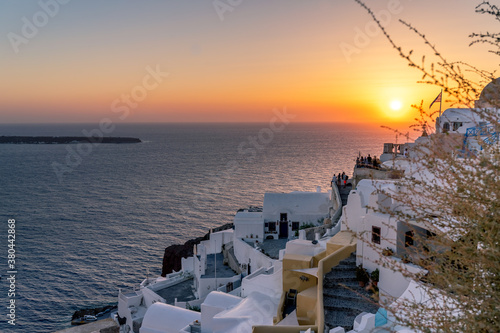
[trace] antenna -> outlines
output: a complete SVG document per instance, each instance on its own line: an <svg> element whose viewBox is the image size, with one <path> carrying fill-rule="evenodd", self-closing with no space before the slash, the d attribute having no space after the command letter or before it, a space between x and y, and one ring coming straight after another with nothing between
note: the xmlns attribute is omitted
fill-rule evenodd
<svg viewBox="0 0 500 333"><path fill-rule="evenodd" d="M217 279L217 242L216 238L214 239L215 243L215 249L214 253L215 265L215 290L216 292L218 288Z"/></svg>

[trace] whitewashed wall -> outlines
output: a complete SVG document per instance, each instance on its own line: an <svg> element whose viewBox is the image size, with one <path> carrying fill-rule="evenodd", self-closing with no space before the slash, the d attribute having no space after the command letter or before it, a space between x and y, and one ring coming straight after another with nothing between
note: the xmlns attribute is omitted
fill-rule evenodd
<svg viewBox="0 0 500 333"><path fill-rule="evenodd" d="M220 253L222 252L222 245L231 242L233 239L233 230L226 230L210 234L210 240L201 241L198 247L201 245L205 247L207 254Z"/></svg>
<svg viewBox="0 0 500 333"><path fill-rule="evenodd" d="M215 291L216 291L219 286L224 285L230 282L233 282L238 281L241 279L241 275L239 274L232 277L226 278L202 278L199 280L198 297L199 298L203 298L207 296L210 292Z"/></svg>
<svg viewBox="0 0 500 333"><path fill-rule="evenodd" d="M358 234L360 238L357 243L357 264L363 264L363 267L370 271L375 270L378 266L377 261L380 260L382 250L388 247L395 250L395 245L397 241L397 234L396 229L397 223L395 219L390 217L390 215L377 213L371 213L361 219L363 228ZM372 226L379 227L381 231L380 244L376 244L372 242Z"/></svg>
<svg viewBox="0 0 500 333"><path fill-rule="evenodd" d="M186 258L181 258L181 263L182 271L186 272L190 272L193 273L194 271L194 259L193 257L190 257Z"/></svg>
<svg viewBox="0 0 500 333"><path fill-rule="evenodd" d="M392 260L389 267L379 267L380 274L378 286L380 291L380 304L391 303L401 296L410 284L410 280L404 277L401 272L396 271L393 267L399 267L404 269L411 273L416 274L420 272L425 272L422 268L410 263L406 264L402 263L400 259L394 257L390 257L385 260Z"/></svg>
<svg viewBox="0 0 500 333"><path fill-rule="evenodd" d="M235 225L235 232L234 237L240 239L244 239L249 241L253 241L257 240L261 243L264 239L264 223L262 220L259 224L253 223L247 223L241 222Z"/></svg>
<svg viewBox="0 0 500 333"><path fill-rule="evenodd" d="M142 289L143 295L143 304L148 308L153 304L157 302L167 303L166 302L166 300L148 288L144 288Z"/></svg>
<svg viewBox="0 0 500 333"><path fill-rule="evenodd" d="M343 207L343 213L341 219L341 231L348 230L354 232L360 231L362 227L361 222L362 217L366 215L367 210L363 207L362 202L362 196L361 192L356 190L352 190L348 197L348 201L347 205Z"/></svg>
<svg viewBox="0 0 500 333"><path fill-rule="evenodd" d="M273 274L261 274L268 270L264 268L258 269L255 273L245 277L242 281L241 293L242 297L247 297L250 293L255 292L260 292L266 294L274 299L278 299L281 297L282 287L282 269L276 269L279 267L275 267Z"/></svg>
<svg viewBox="0 0 500 333"><path fill-rule="evenodd" d="M248 264L250 261L251 269L251 273L262 267L268 268L272 266L275 261L249 245L241 240L234 238L234 252L237 259L240 264Z"/></svg>

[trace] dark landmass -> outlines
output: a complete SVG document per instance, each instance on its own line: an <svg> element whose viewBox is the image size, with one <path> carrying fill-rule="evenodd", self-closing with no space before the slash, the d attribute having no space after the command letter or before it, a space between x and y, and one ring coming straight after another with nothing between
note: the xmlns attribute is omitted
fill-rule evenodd
<svg viewBox="0 0 500 333"><path fill-rule="evenodd" d="M115 309L117 309L117 305L109 305L107 306L89 309L83 309L75 311L72 317L72 320L76 320L76 319L84 317L86 315L91 315L95 316L99 319L100 319L106 314Z"/></svg>
<svg viewBox="0 0 500 333"><path fill-rule="evenodd" d="M39 136L0 136L0 143L7 144L59 144L82 143L112 143L116 144L121 143L138 143L142 142L139 138L121 137L68 137L60 136L62 137Z"/></svg>
<svg viewBox="0 0 500 333"><path fill-rule="evenodd" d="M209 239L209 232L205 236L192 239L187 241L183 244L176 244L168 246L165 250L163 260L162 271L161 276L165 277L168 274L181 269L181 258L186 258L194 255L193 250L194 246L200 243L201 241ZM233 223L229 223L222 226L213 229L214 232L225 230L233 228Z"/></svg>

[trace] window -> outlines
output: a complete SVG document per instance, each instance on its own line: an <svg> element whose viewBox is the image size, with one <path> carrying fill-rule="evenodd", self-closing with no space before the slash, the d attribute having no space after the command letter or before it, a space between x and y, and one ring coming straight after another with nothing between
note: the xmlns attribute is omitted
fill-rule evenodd
<svg viewBox="0 0 500 333"><path fill-rule="evenodd" d="M379 227L374 227L373 225L372 230L372 242L378 244L380 244L381 236L381 228Z"/></svg>
<svg viewBox="0 0 500 333"><path fill-rule="evenodd" d="M292 231L298 230L299 228L300 222L292 222Z"/></svg>
<svg viewBox="0 0 500 333"><path fill-rule="evenodd" d="M286 221L288 220L287 215L287 213L281 213L280 216L280 221Z"/></svg>
<svg viewBox="0 0 500 333"><path fill-rule="evenodd" d="M405 247L413 246L414 244L414 233L413 231L409 231L405 233Z"/></svg>
<svg viewBox="0 0 500 333"><path fill-rule="evenodd" d="M268 223L268 230L269 232L273 232L276 231L276 224L275 222L272 222Z"/></svg>
<svg viewBox="0 0 500 333"><path fill-rule="evenodd" d="M462 122L453 122L453 131L457 131L461 126L462 128Z"/></svg>
<svg viewBox="0 0 500 333"><path fill-rule="evenodd" d="M447 122L446 121L443 125L443 133L447 133L450 129L450 124Z"/></svg>

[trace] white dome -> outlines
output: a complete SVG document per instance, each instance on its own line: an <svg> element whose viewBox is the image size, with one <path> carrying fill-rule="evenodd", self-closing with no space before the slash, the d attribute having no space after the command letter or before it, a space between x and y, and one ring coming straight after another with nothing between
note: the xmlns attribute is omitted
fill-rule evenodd
<svg viewBox="0 0 500 333"><path fill-rule="evenodd" d="M140 329L140 333L178 333L180 330L196 320L201 321L201 313L162 303L155 303L149 307L144 317L142 325Z"/></svg>
<svg viewBox="0 0 500 333"><path fill-rule="evenodd" d="M203 303L203 305L219 307L226 308L230 308L238 304L242 301L242 298L232 295L218 291L212 291L206 298Z"/></svg>

